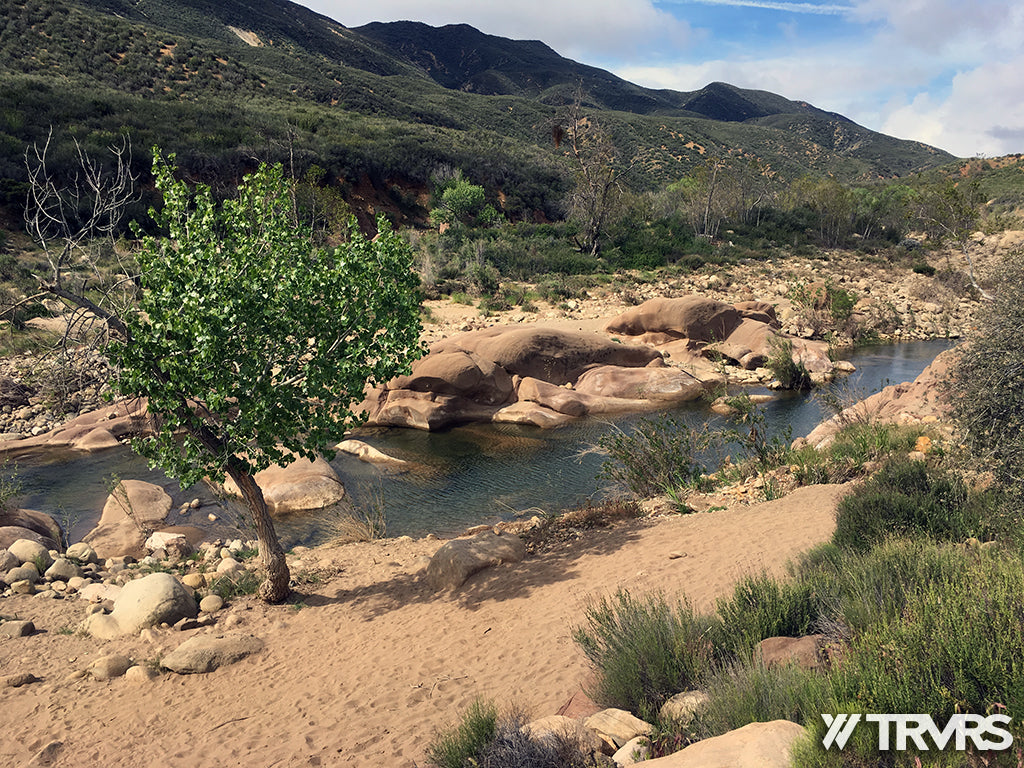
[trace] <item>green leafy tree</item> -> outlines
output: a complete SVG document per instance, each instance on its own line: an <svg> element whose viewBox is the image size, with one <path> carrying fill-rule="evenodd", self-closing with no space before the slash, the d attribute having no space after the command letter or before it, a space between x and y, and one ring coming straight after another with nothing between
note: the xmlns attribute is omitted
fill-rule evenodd
<svg viewBox="0 0 1024 768"><path fill-rule="evenodd" d="M280 166L264 166L244 179L236 197L216 206L209 187L190 188L174 176L172 166L157 153L152 170L165 205L151 214L167 235L144 238L137 257L142 281L136 311L124 317L124 340L110 349L121 372L117 387L121 395L145 397L158 426L155 436L135 441L138 451L187 485L207 476L220 482L229 475L238 487L251 513L267 575L260 596L274 603L288 595L289 571L262 493L252 476L266 467L325 452L358 417L353 411L368 382L381 383L407 370L420 342L419 304L410 248L380 219L378 236L371 241L354 231L346 245L331 250L313 247L308 232L293 220L290 190Z"/></svg>
<svg viewBox="0 0 1024 768"><path fill-rule="evenodd" d="M973 262L970 253L972 237L981 217L981 207L984 201L978 181L959 183L951 179L939 179L923 186L919 192L916 218L933 241L950 245L959 249L968 265L969 275L972 285L984 299L992 298L980 286L975 278Z"/></svg>
<svg viewBox="0 0 1024 768"><path fill-rule="evenodd" d="M151 213L164 235L144 237L136 258L138 267L136 303L129 307L99 303L62 277L68 259L53 258L49 291L103 321L112 334L106 351L120 372L114 386L121 396L146 398L156 434L133 442L138 451L187 486L205 477L221 482L229 475L238 487L252 516L267 577L259 592L266 601L281 602L289 592L289 570L255 473L271 465L331 452L331 447L359 417L352 408L362 400L365 386L404 373L419 350L419 303L410 247L381 218L378 236L370 240L353 228L347 242L336 248L314 247L308 228L295 220L291 187L280 166L263 166L243 180L236 197L218 205L206 185L192 188L174 177L173 155L166 161L156 152L153 165L156 187L163 195L163 208ZM44 161L34 178L39 207L52 198ZM84 235L72 226L55 239L78 244ZM126 181L95 176L95 192ZM54 204L41 209L57 220L61 210Z"/></svg>

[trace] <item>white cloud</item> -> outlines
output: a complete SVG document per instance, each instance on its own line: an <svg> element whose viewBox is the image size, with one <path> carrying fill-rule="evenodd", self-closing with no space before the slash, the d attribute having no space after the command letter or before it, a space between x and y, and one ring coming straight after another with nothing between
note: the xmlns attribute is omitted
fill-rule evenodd
<svg viewBox="0 0 1024 768"><path fill-rule="evenodd" d="M939 100L924 93L892 110L881 129L893 135L918 139L944 148L959 156L968 157L980 154L990 156L1021 152L1024 148L1024 86L1020 74L1024 65L1024 53L1011 60L983 64L954 76L948 96Z"/></svg>
<svg viewBox="0 0 1024 768"><path fill-rule="evenodd" d="M486 33L514 39L540 39L563 55L588 63L624 56L635 56L654 47L681 47L686 45L693 33L688 24L669 13L655 8L651 0L565 0L555 3L544 0L520 0L516 2L488 3L466 0L378 0L374 4L352 0L310 0L302 4L347 26L360 26L371 21L417 20L436 26L457 23L467 23Z"/></svg>
<svg viewBox="0 0 1024 768"><path fill-rule="evenodd" d="M775 0L689 0L707 5L754 6L807 13L825 11L847 23L848 35L842 39L801 39L797 16L784 17L776 37L734 47L728 39L709 39L730 58L696 60L692 51L709 30L694 29L662 8L678 8L685 0L667 0L660 10L651 0L565 0L559 4L538 0L508 0L499 4L452 0L379 0L374 4L349 0L309 0L308 6L350 27L373 21L413 19L431 24L468 23L489 34L518 39L540 39L565 56L614 71L619 76L648 87L696 90L715 80L747 88L766 90L840 113L872 129L929 143L963 157L1024 151L1024 41L1024 3L1012 0L865 0L821 4Z"/></svg>

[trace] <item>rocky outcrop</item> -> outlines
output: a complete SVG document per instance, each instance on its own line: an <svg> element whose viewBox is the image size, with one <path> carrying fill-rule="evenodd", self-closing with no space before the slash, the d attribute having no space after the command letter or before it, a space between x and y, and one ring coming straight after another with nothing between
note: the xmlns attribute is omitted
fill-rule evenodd
<svg viewBox="0 0 1024 768"><path fill-rule="evenodd" d="M571 332L538 327L501 326L459 334L433 344L428 354L413 365L412 372L371 393L363 405L370 425L400 426L431 430L473 421L515 422L550 427L590 414L620 412L693 399L703 393L706 384L688 372L666 367L660 353L648 347L621 344L595 333Z"/></svg>
<svg viewBox="0 0 1024 768"><path fill-rule="evenodd" d="M957 353L955 348L941 353L914 381L891 385L846 409L835 417L820 424L805 437L806 442L818 448L826 447L844 425L859 421L873 421L898 424L935 423L947 417L949 410L943 391Z"/></svg>
<svg viewBox="0 0 1024 768"><path fill-rule="evenodd" d="M732 305L703 296L691 295L678 298L653 298L617 316L605 325L606 332L667 352L675 359L690 356L702 356L706 358L723 358L733 365L749 371L762 368L784 339L792 344L794 360L801 362L809 372L824 376L834 370L825 343L791 337L783 334L773 306L764 302L746 301Z"/></svg>
<svg viewBox="0 0 1024 768"><path fill-rule="evenodd" d="M85 452L94 452L117 446L123 441L131 437L152 433L152 426L146 411L145 400L132 400L119 402L81 415L48 432L42 432L24 439L0 442L0 454L15 456L38 453L60 449L67 449Z"/></svg>

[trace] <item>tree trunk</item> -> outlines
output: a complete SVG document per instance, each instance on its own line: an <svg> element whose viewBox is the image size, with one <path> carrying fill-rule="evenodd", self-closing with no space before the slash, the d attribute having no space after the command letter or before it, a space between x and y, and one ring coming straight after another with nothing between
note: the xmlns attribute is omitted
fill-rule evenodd
<svg viewBox="0 0 1024 768"><path fill-rule="evenodd" d="M267 572L266 580L260 586L259 597L266 602L274 604L283 602L290 592L290 575L285 555L278 538L262 492L250 472L228 465L227 471L238 487L250 511L256 532L260 555Z"/></svg>

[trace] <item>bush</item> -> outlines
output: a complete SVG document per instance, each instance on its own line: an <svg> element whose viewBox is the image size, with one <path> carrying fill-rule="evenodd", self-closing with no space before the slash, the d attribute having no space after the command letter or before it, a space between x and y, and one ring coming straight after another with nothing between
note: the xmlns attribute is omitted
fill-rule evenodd
<svg viewBox="0 0 1024 768"><path fill-rule="evenodd" d="M718 600L717 608L721 624L716 627L715 642L717 655L721 658L747 655L757 643L766 638L780 636L798 637L812 632L818 615L813 580L809 578L782 582L766 575L743 577L736 586L731 598Z"/></svg>
<svg viewBox="0 0 1024 768"><path fill-rule="evenodd" d="M622 708L650 721L654 721L662 704L675 693L692 688L707 676L711 667L713 651L709 638L711 619L695 615L688 603L680 602L673 609L660 594L636 600L627 591L619 591L613 599L604 599L587 610L587 625L574 630L573 637L597 673L597 681L592 695L597 702L605 706Z"/></svg>
<svg viewBox="0 0 1024 768"><path fill-rule="evenodd" d="M985 535L985 527L977 504L969 503L967 488L962 478L946 470L930 469L922 462L903 459L890 462L864 484L840 502L837 512L837 527L832 541L842 548L864 551L893 535L926 536L941 540L961 541L968 537Z"/></svg>
<svg viewBox="0 0 1024 768"><path fill-rule="evenodd" d="M778 719L785 719L802 724L810 724L820 720L820 713L837 711L828 678L815 670L808 670L792 665L779 665L766 667L758 661L748 659L728 664L709 680L707 687L709 701L707 709L698 715L691 729L702 738L713 737L741 727L752 722L766 722Z"/></svg>
<svg viewBox="0 0 1024 768"><path fill-rule="evenodd" d="M778 337L771 337L771 352L765 365L785 389L804 390L810 389L812 384L810 373L802 363L795 360L793 356L793 345L791 340Z"/></svg>
<svg viewBox="0 0 1024 768"><path fill-rule="evenodd" d="M967 564L964 572L921 584L910 595L901 613L871 625L853 639L833 680L839 700L855 701L868 712L926 712L943 719L959 712L986 713L995 703L1006 707L1008 714L1018 719L1024 710L1024 571L1019 559L984 555Z"/></svg>
<svg viewBox="0 0 1024 768"><path fill-rule="evenodd" d="M493 704L476 701L469 709L458 726L436 736L427 751L428 763L439 768L585 768L594 764L584 752L578 734L568 733L550 734L541 739L535 738L524 728L528 720L523 712L514 709L510 714L499 717Z"/></svg>
<svg viewBox="0 0 1024 768"><path fill-rule="evenodd" d="M645 418L639 421L632 433L616 430L601 437L599 446L608 452L610 459L602 465L600 476L624 487L641 497L652 497L683 487L702 487L708 468L704 458L722 437L711 432L706 426L696 429L684 424L675 415L667 414L659 417Z"/></svg>
<svg viewBox="0 0 1024 768"><path fill-rule="evenodd" d="M951 373L951 400L954 415L963 429L968 447L986 466L991 467L1004 486L1010 502L1018 508L1024 500L1024 359L1021 354L1021 339L1024 334L1024 255L1018 252L1008 259L996 276L995 296L980 316L978 329L968 344L960 349Z"/></svg>

